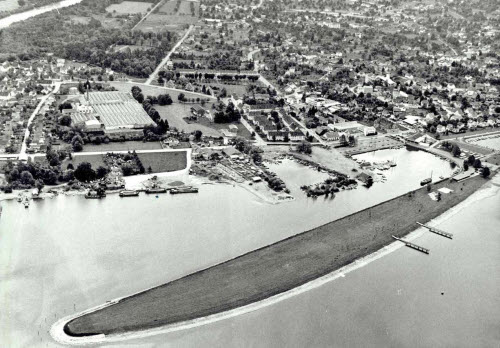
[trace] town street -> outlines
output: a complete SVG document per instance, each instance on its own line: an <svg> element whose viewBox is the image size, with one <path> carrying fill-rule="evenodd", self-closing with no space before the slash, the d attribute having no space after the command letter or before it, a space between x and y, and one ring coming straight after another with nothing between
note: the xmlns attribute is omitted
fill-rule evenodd
<svg viewBox="0 0 500 348"><path fill-rule="evenodd" d="M160 63L155 70L149 77L145 83L146 85L150 85L154 80L159 72L162 68L169 60L171 55L182 43L187 37L195 26L191 25L190 26L184 35L175 45L168 53L165 57Z"/></svg>
<svg viewBox="0 0 500 348"><path fill-rule="evenodd" d="M29 129L32 122L48 98L53 94L58 92L61 85L61 82L56 82L53 91L41 98L40 102L39 103L31 115L28 121L23 141L21 148L21 150L18 156L20 160L26 160L27 158L26 149L27 151L27 142L30 134L30 130Z"/></svg>
<svg viewBox="0 0 500 348"><path fill-rule="evenodd" d="M241 124L251 133L255 133L255 145L261 146L262 145L266 145L266 141L264 141L260 135L256 132L254 130L247 121L247 120L242 117L240 120Z"/></svg>

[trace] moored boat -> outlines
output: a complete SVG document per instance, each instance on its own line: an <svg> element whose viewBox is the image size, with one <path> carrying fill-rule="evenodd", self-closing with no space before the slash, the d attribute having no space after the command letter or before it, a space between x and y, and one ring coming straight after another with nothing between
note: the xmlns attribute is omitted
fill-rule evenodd
<svg viewBox="0 0 500 348"><path fill-rule="evenodd" d="M420 182L420 185L423 186L432 182L432 179L431 178L427 178L423 180Z"/></svg>
<svg viewBox="0 0 500 348"><path fill-rule="evenodd" d="M139 191L133 190L122 190L124 191L120 191L119 194L120 197L128 197L139 196Z"/></svg>
<svg viewBox="0 0 500 348"><path fill-rule="evenodd" d="M148 188L144 191L148 194L166 193L167 191L167 189L166 188L156 187L151 187L153 188Z"/></svg>
<svg viewBox="0 0 500 348"><path fill-rule="evenodd" d="M170 193L173 194L192 193L198 193L198 188L190 187L181 187L179 188L174 188L170 190Z"/></svg>

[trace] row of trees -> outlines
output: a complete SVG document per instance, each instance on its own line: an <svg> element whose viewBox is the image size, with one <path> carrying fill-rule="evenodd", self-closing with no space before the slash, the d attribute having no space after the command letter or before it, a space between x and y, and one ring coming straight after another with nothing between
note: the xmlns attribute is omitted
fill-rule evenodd
<svg viewBox="0 0 500 348"><path fill-rule="evenodd" d="M144 98L142 91L138 86L132 86L132 94L134 98L137 101L142 104L143 108L148 114L155 123L157 125L151 125L144 128L144 136L146 141L154 141L158 140L161 136L165 134L169 128L168 121L162 119L159 112L152 106L157 103L161 105L169 105L173 102L171 98L168 94L164 94L157 97L151 96Z"/></svg>

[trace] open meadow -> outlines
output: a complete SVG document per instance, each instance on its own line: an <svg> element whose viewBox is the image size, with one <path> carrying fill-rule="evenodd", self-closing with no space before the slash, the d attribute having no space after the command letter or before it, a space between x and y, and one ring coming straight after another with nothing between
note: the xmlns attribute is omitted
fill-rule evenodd
<svg viewBox="0 0 500 348"><path fill-rule="evenodd" d="M223 135L218 131L212 127L196 123L188 123L183 119L191 115L191 107L198 104L186 104L174 103L171 105L166 106L162 106L156 105L155 107L160 114L161 118L168 121L170 128L176 128L179 130L191 133L197 130L201 130L204 135L218 137ZM211 110L211 106L207 104L204 107Z"/></svg>

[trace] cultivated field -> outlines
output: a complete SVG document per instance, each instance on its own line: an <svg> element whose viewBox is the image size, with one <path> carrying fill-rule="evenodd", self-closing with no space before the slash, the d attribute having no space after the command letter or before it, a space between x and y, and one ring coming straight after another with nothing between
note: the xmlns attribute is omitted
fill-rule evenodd
<svg viewBox="0 0 500 348"><path fill-rule="evenodd" d="M122 3L110 5L106 9L107 12L121 14L130 14L145 13L151 8L153 4L148 2L123 1Z"/></svg>

